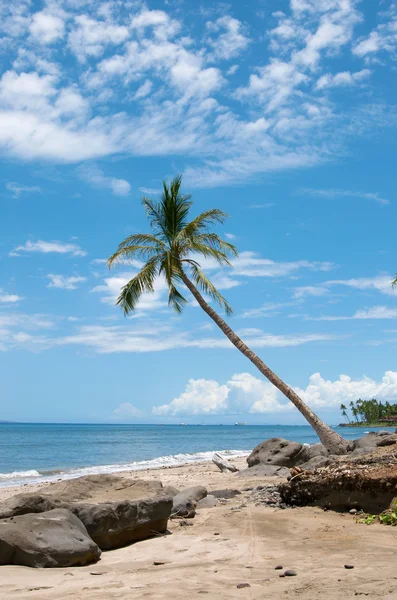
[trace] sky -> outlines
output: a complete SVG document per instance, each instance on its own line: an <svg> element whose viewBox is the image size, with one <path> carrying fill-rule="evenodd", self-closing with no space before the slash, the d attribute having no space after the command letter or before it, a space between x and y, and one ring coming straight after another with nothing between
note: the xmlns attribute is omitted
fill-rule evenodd
<svg viewBox="0 0 397 600"><path fill-rule="evenodd" d="M396 127L397 3L389 0L260 0L221 2L202 0L135 1L65 0L1 2L0 170L0 419L47 422L162 423L303 423L302 417L231 344L193 301L179 317L168 308L165 284L160 279L153 295L144 297L135 313L127 319L115 305L121 287L140 269L139 261L108 271L104 261L128 234L149 230L141 204L142 195L159 200L162 182L182 173L184 192L193 194L193 216L213 206L228 212L229 220L216 231L240 249L230 268L221 269L206 259L201 266L235 309L229 323L248 345L329 424L341 422L339 405L363 397L397 402L397 292L390 286L397 269Z"/></svg>

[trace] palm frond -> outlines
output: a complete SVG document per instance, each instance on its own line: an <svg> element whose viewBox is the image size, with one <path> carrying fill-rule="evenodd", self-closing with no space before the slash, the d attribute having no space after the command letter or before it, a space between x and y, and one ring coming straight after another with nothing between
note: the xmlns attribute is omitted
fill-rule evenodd
<svg viewBox="0 0 397 600"><path fill-rule="evenodd" d="M205 231L213 225L217 224L221 224L227 219L228 215L223 211L219 209L210 209L210 210L203 212L190 222L180 231L179 236L181 238L190 238L196 235L201 232Z"/></svg>
<svg viewBox="0 0 397 600"><path fill-rule="evenodd" d="M397 286L397 274L395 278L392 282L392 286L394 287Z"/></svg>
<svg viewBox="0 0 397 600"><path fill-rule="evenodd" d="M129 259L136 258L152 258L153 256L158 254L159 249L152 246L136 245L134 246L133 245L123 248L119 248L115 253L108 258L107 263L108 268L110 268L116 264L120 263Z"/></svg>
<svg viewBox="0 0 397 600"><path fill-rule="evenodd" d="M203 233L195 236L195 240L199 242L207 245L215 249L220 250L226 254L230 254L237 257L238 253L237 248L233 245L221 239L217 234L213 233Z"/></svg>
<svg viewBox="0 0 397 600"><path fill-rule="evenodd" d="M201 255L207 258L213 258L217 262L222 265L232 266L227 255L224 251L220 250L199 242L195 239L191 239L188 245L185 246L183 250L183 256L186 257L191 253L196 253ZM181 260L187 260L185 258Z"/></svg>
<svg viewBox="0 0 397 600"><path fill-rule="evenodd" d="M142 294L149 292L150 293L154 293L154 282L158 275L159 269L159 258L156 256L148 261L137 275L132 278L122 289L116 303L117 305L121 306L125 314L127 314L134 311Z"/></svg>
<svg viewBox="0 0 397 600"><path fill-rule="evenodd" d="M169 285L168 304L173 307L176 313L181 313L187 301L179 292L174 285Z"/></svg>
<svg viewBox="0 0 397 600"><path fill-rule="evenodd" d="M193 280L196 286L218 303L225 311L227 315L231 315L233 313L233 309L222 295L218 291L213 284L205 275L200 268L195 265L190 265L190 268Z"/></svg>
<svg viewBox="0 0 397 600"><path fill-rule="evenodd" d="M120 243L118 247L119 249L124 248L128 246L139 245L152 245L156 247L162 246L161 247L165 248L164 242L154 235L148 234L132 234L126 238Z"/></svg>
<svg viewBox="0 0 397 600"><path fill-rule="evenodd" d="M172 180L168 187L165 181L163 183L163 192L161 200L161 212L164 228L163 226L164 232L170 242L175 239L177 235L186 225L186 219L192 204L190 201L191 195L180 195L181 180L181 176L178 176Z"/></svg>

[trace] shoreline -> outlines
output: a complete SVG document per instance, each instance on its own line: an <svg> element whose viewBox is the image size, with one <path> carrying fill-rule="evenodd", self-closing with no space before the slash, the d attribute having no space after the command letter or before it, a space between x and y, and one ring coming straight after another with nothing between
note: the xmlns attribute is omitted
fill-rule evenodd
<svg viewBox="0 0 397 600"><path fill-rule="evenodd" d="M183 600L187 597L198 598L204 595L210 600L236 600L268 598L311 600L322 597L343 600L361 595L374 598L397 598L397 583L394 565L395 529L376 524L369 526L357 524L353 515L308 507L282 509L264 505L258 489L281 482L282 478L241 477L233 473L222 473L212 462L204 461L182 466L169 466L117 474L129 479L161 480L162 484L182 489L196 485L204 485L208 490L237 489L242 493L230 499L219 501L215 507L199 509L194 519L189 519L189 526L181 526L180 520L169 520L167 534L104 553L98 563L81 567L38 569L15 566L0 566L1 589L0 599L33 600L64 600L69 597L78 600L134 600L139 598ZM39 490L45 492L51 482L0 489L0 501L19 492ZM296 571L297 576L280 578L277 565ZM246 466L245 457L232 460L241 470ZM353 564L354 570L345 570L344 564Z"/></svg>

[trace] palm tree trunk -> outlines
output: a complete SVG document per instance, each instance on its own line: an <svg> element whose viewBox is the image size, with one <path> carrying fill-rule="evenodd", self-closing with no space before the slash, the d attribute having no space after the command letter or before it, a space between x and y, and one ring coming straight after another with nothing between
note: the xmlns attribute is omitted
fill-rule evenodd
<svg viewBox="0 0 397 600"><path fill-rule="evenodd" d="M184 283L201 307L218 326L235 347L251 361L265 377L289 399L311 425L316 432L321 441L330 453L335 454L347 454L348 442L333 430L316 415L291 388L284 383L233 331L227 324L209 305L194 285L183 271L181 276Z"/></svg>

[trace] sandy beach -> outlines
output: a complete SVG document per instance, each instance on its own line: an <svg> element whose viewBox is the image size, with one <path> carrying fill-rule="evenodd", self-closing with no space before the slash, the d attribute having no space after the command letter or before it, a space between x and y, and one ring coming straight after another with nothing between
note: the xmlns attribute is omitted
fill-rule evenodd
<svg viewBox="0 0 397 600"><path fill-rule="evenodd" d="M216 507L199 509L190 526L181 526L179 520L169 521L169 534L137 543L121 549L103 553L100 561L92 566L51 569L37 569L15 566L0 566L0 599L21 598L63 600L67 598L82 599L173 598L178 599L207 597L214 600L239 598L252 600L284 598L316 599L321 598L343 599L361 597L386 599L397 598L397 576L395 572L395 529L378 525L365 526L357 523L350 513L341 514L316 508L298 508L282 510L256 504L252 490L244 490L264 483L263 478L259 481L222 473L211 463L200 463L189 466L123 473L125 477L135 479L158 480L181 489L193 485L205 485L209 491L217 489L239 489L243 493L230 500L223 500ZM45 488L48 483L20 488L5 488L0 491L0 501L20 491L32 491ZM298 576L280 578L277 565L295 570ZM244 467L244 458L235 461L239 467ZM354 565L354 569L346 570L344 564Z"/></svg>

